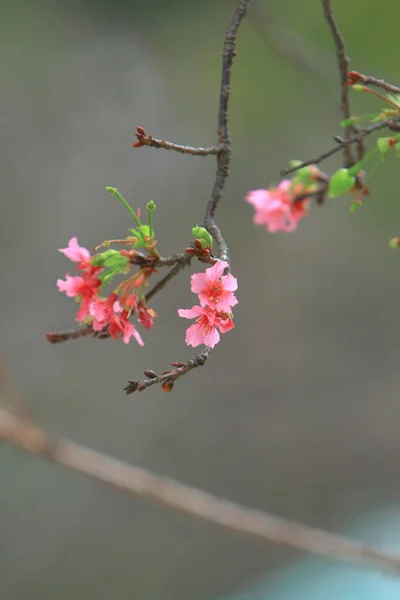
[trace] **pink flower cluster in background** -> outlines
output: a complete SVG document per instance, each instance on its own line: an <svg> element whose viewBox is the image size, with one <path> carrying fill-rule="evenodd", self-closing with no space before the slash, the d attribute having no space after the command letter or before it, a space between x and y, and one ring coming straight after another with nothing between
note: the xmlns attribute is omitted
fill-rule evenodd
<svg viewBox="0 0 400 600"><path fill-rule="evenodd" d="M68 297L74 297L78 300L80 307L76 316L76 321L90 323L95 331L101 331L107 328L111 336L116 339L120 336L125 343L129 343L131 336L135 338L139 345L143 346L144 342L134 326L129 320L132 309L137 309L139 320L147 328L152 326L155 313L131 294L130 300L131 304L130 308L125 306L121 307L117 293L113 292L106 298L101 298L99 294L102 283L99 277L104 267L91 265L92 256L86 248L79 246L77 238L73 237L69 242L68 247L60 250L64 255L77 265L80 275L74 276L66 274L66 280L58 279L57 284L59 291L65 292Z"/></svg>
<svg viewBox="0 0 400 600"><path fill-rule="evenodd" d="M290 232L294 231L297 227L299 220L307 215L310 202L310 198L306 196L299 201L294 202L295 198L307 192L306 188L300 184L293 185L290 179L285 179L275 188L253 190L248 193L246 197L246 201L254 206L255 212L253 219L254 223L260 225L265 225L269 232L275 232L279 231Z"/></svg>
<svg viewBox="0 0 400 600"><path fill-rule="evenodd" d="M200 305L194 306L190 309L179 309L178 313L180 317L191 319L196 318L196 322L187 329L185 341L189 345L195 347L202 344L212 348L220 341L220 333L224 333L235 327L232 319L231 308L239 302L233 292L238 288L237 279L230 274L223 275L224 270L228 267L227 261L219 261L203 273L193 274L191 278L191 291L198 295Z"/></svg>

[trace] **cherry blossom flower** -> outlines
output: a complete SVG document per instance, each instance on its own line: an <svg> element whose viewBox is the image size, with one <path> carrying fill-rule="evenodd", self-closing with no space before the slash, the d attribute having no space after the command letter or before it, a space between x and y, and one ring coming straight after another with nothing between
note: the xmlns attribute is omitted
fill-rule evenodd
<svg viewBox="0 0 400 600"><path fill-rule="evenodd" d="M139 333L129 319L130 312L124 309L122 310L116 293L111 293L108 298L103 299L99 298L95 301L91 303L89 308L90 314L93 318L92 326L94 331L100 331L107 327L110 334L114 339L118 339L120 335L125 343L129 343L131 336L135 337L136 341L143 347L144 343Z"/></svg>
<svg viewBox="0 0 400 600"><path fill-rule="evenodd" d="M304 197L300 202L293 202L295 197L307 192L309 188L300 184L301 190L298 185L294 187L289 179L285 179L275 188L270 188L267 190L253 190L247 194L246 201L253 205L256 211L253 220L256 225L265 225L269 232L274 233L277 231L294 231L297 227L299 220L307 215L307 210L310 202L310 198Z"/></svg>
<svg viewBox="0 0 400 600"><path fill-rule="evenodd" d="M123 309L120 314L113 313L111 320L109 324L109 334L116 340L120 334L125 345L129 343L131 337L134 337L140 346L145 345L139 333L136 329L134 325L128 320L129 316L129 312Z"/></svg>
<svg viewBox="0 0 400 600"><path fill-rule="evenodd" d="M139 305L137 312L137 317L139 322L147 329L152 328L154 323L154 318L158 315L155 311L147 306L143 300Z"/></svg>
<svg viewBox="0 0 400 600"><path fill-rule="evenodd" d="M86 274L83 276L77 276L73 277L66 273L66 280L57 279L57 286L60 292L65 292L68 297L76 297L80 303L80 308L76 316L76 320L82 322L89 316L89 308L90 304L97 296L101 282L97 277Z"/></svg>
<svg viewBox="0 0 400 600"><path fill-rule="evenodd" d="M69 240L68 247L63 249L58 249L62 253L73 262L80 263L88 263L90 258L90 252L86 248L79 246L78 242L77 237L74 237Z"/></svg>
<svg viewBox="0 0 400 600"><path fill-rule="evenodd" d="M206 269L205 273L199 273L191 275L191 291L198 294L201 306L208 306L213 309L230 313L230 309L238 303L236 296L232 293L238 288L237 279L230 274L222 275L224 271L228 266L228 262L220 260L211 267Z"/></svg>
<svg viewBox="0 0 400 600"><path fill-rule="evenodd" d="M219 332L224 333L235 327L230 315L224 312L219 312L207 306L194 306L190 309L178 309L179 316L188 319L197 318L196 322L187 329L185 340L187 344L195 347L199 345L204 344L210 348L214 348L221 338Z"/></svg>
<svg viewBox="0 0 400 600"><path fill-rule="evenodd" d="M269 232L283 231L290 232L295 230L297 226L297 220L293 217L292 206L289 192L291 185L291 180L284 180L275 188L271 188L267 190L260 189L251 191L246 195L246 201L253 205L256 211L253 220L255 224L265 225Z"/></svg>

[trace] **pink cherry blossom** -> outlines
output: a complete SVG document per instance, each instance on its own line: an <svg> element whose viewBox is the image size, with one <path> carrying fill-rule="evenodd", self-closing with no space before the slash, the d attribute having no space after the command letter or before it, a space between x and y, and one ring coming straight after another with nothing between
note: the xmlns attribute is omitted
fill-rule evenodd
<svg viewBox="0 0 400 600"><path fill-rule="evenodd" d="M213 349L220 339L218 328L222 334L235 327L231 318L227 313L220 313L212 309L208 306L193 306L192 309L178 309L179 316L190 319L198 317L196 322L187 329L185 340L187 344L194 347L203 344Z"/></svg>
<svg viewBox="0 0 400 600"><path fill-rule="evenodd" d="M89 314L93 317L92 326L94 331L100 331L106 327L110 322L114 314L120 312L120 306L117 298L117 294L113 293L107 298L97 298L89 305Z"/></svg>
<svg viewBox="0 0 400 600"><path fill-rule="evenodd" d="M267 190L260 189L251 191L246 195L246 201L253 205L256 211L253 219L254 223L265 225L269 232L285 231L290 232L296 230L298 218L296 219L293 214L290 190L291 184L291 180L284 180L275 188L271 188Z"/></svg>
<svg viewBox="0 0 400 600"><path fill-rule="evenodd" d="M224 270L228 267L228 262L220 260L211 267L206 269L205 273L199 273L191 275L191 290L198 295L201 306L208 306L219 311L230 312L228 311L239 302L233 292L238 288L237 279L230 274L223 275Z"/></svg>
<svg viewBox="0 0 400 600"><path fill-rule="evenodd" d="M76 320L80 322L85 320L89 315L89 306L97 296L99 288L101 284L100 280L96 277L84 273L84 277L80 276L72 277L68 274L66 274L66 280L57 279L57 285L60 292L65 292L68 297L77 297L81 305L76 316Z"/></svg>
<svg viewBox="0 0 400 600"><path fill-rule="evenodd" d="M63 249L58 249L62 253L73 262L80 263L88 263L90 256L90 252L86 248L79 246L78 242L77 237L74 237L69 240L68 247Z"/></svg>
<svg viewBox="0 0 400 600"><path fill-rule="evenodd" d="M116 339L121 336L125 344L129 343L131 336L135 337L136 341L143 347L144 343L139 333L133 324L129 322L130 311L122 310L116 293L111 293L108 298L99 298L90 304L89 310L90 314L93 318L92 325L94 331L100 331L107 327L111 336Z"/></svg>
<svg viewBox="0 0 400 600"><path fill-rule="evenodd" d="M57 282L57 286L60 292L65 292L68 297L76 297L81 295L83 289L85 284L85 280L80 276L75 276L73 277L66 273L66 280L58 279Z"/></svg>
<svg viewBox="0 0 400 600"><path fill-rule="evenodd" d="M129 343L131 337L134 337L140 346L145 345L139 333L136 329L134 325L128 320L129 314L127 310L122 310L120 314L113 313L109 325L109 333L114 339L118 339L118 336L121 335L123 342L127 344Z"/></svg>

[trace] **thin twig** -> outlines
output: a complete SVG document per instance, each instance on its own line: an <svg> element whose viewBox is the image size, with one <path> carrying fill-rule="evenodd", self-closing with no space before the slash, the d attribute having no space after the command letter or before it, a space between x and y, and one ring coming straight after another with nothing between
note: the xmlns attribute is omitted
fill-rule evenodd
<svg viewBox="0 0 400 600"><path fill-rule="evenodd" d="M377 78L373 76L368 76L363 74L356 71L352 71L348 73L348 77L347 84L353 85L360 82L366 85L372 85L383 89L391 93L400 94L400 87L389 83L382 79Z"/></svg>
<svg viewBox="0 0 400 600"><path fill-rule="evenodd" d="M220 229L215 222L214 217L218 204L222 196L225 185L229 172L231 153L231 142L228 124L228 105L230 94L230 89L231 75L234 57L236 54L236 39L239 27L247 11L250 0L239 0L230 26L226 33L224 40L223 55L222 75L218 116L218 135L220 143L223 148L218 155L217 160L217 169L216 176L212 192L207 205L204 221L204 225L215 240L219 248L219 258L223 260L229 260L229 252L228 247Z"/></svg>
<svg viewBox="0 0 400 600"><path fill-rule="evenodd" d="M349 89L347 83L347 76L349 68L349 59L346 52L346 47L344 38L340 31L333 14L332 7L332 0L322 0L324 15L329 25L336 48L337 57L341 83L341 109L344 119L349 119L351 115L349 96ZM344 147L345 167L349 167L353 165L355 161L349 144ZM351 134L355 134L356 130L353 126L345 128L345 137L348 138Z"/></svg>
<svg viewBox="0 0 400 600"><path fill-rule="evenodd" d="M87 327L72 329L56 332L50 332L46 334L46 338L50 343L55 344L88 336L95 334L91 326L87 326Z"/></svg>
<svg viewBox="0 0 400 600"><path fill-rule="evenodd" d="M190 264L192 257L187 254L186 255L182 255L182 259L159 281L149 290L145 296L146 302L156 295L160 290L164 288L167 283L172 279L184 268Z"/></svg>
<svg viewBox="0 0 400 600"><path fill-rule="evenodd" d="M249 13L249 22L252 28L266 44L275 49L289 60L296 68L304 69L321 78L321 83L323 84L328 82L336 71L335 58L333 53L313 43L291 28L283 24L280 19L274 16L271 3L263 3L259 2L254 5Z"/></svg>
<svg viewBox="0 0 400 600"><path fill-rule="evenodd" d="M174 385L175 381L193 369L204 365L208 358L211 351L207 346L203 351L192 358L184 362L175 362L171 364L174 368L159 375L152 371L146 370L145 374L148 378L141 380L130 380L128 384L124 389L127 395L131 394L137 391L142 391L155 384L162 384L163 391L170 392Z"/></svg>
<svg viewBox="0 0 400 600"><path fill-rule="evenodd" d="M148 134L146 132L142 127L138 126L136 136L138 141L133 144L133 147L141 147L145 146L175 151L182 154L202 156L216 155L221 151L221 147L217 145L208 147L196 147L178 144L155 138Z"/></svg>
<svg viewBox="0 0 400 600"><path fill-rule="evenodd" d="M304 551L378 569L400 573L400 557L384 550L325 531L286 520L264 512L239 505L166 477L159 476L147 470L116 459L68 440L52 441L40 428L4 410L0 410L0 439L6 440L26 451L110 486L165 507L172 509L235 533Z"/></svg>
<svg viewBox="0 0 400 600"><path fill-rule="evenodd" d="M400 116L394 117L373 124L365 128L360 130L350 138L344 139L338 142L339 145L320 155L315 158L307 160L291 168L281 171L281 176L286 176L305 166L319 163L338 152L344 147L355 142L367 136L376 131L400 122ZM335 136L334 139L340 139Z"/></svg>

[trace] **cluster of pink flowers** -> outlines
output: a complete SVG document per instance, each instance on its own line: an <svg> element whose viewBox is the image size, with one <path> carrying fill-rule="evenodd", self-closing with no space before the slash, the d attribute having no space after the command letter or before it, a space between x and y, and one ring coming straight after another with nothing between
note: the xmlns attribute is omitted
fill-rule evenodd
<svg viewBox="0 0 400 600"><path fill-rule="evenodd" d="M198 295L200 305L194 306L190 309L179 309L178 313L181 317L190 319L197 318L196 322L187 329L185 341L189 345L195 347L202 344L212 348L220 341L220 333L224 333L235 327L232 319L231 308L239 302L233 292L238 288L237 279L230 274L223 275L224 270L228 267L227 261L219 261L203 273L193 274L191 278L191 291Z"/></svg>
<svg viewBox="0 0 400 600"><path fill-rule="evenodd" d="M152 326L155 313L142 302L138 302L135 296L131 293L122 307L117 293L113 292L106 298L101 298L99 294L102 282L99 277L104 268L100 266L94 266L91 261L92 257L86 248L79 246L77 238L73 237L69 242L68 247L60 250L64 255L77 265L80 275L74 276L66 274L66 280L58 279L57 284L59 291L65 292L67 296L76 298L80 305L76 317L76 321L90 323L95 331L107 329L111 336L115 338L121 337L125 343L129 343L131 336L135 338L139 345L143 346L144 342L135 327L129 320L132 309L136 311L140 322L147 328Z"/></svg>
<svg viewBox="0 0 400 600"><path fill-rule="evenodd" d="M275 188L253 190L248 193L246 197L246 201L253 205L256 211L253 220L255 224L261 225L265 225L269 232L274 232L281 231L290 232L294 231L297 227L299 220L307 215L310 202L310 198L306 196L301 198L308 190L300 184L294 185L289 179L285 179ZM294 201L296 197L302 200Z"/></svg>

